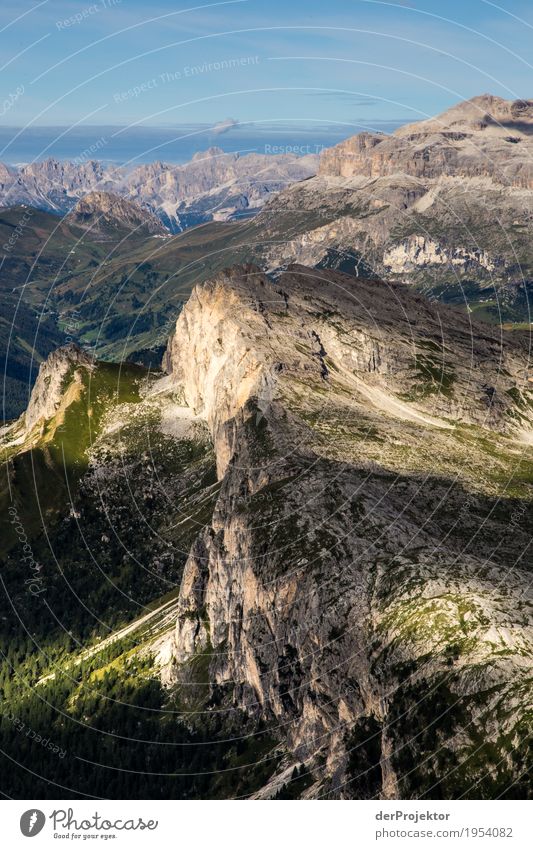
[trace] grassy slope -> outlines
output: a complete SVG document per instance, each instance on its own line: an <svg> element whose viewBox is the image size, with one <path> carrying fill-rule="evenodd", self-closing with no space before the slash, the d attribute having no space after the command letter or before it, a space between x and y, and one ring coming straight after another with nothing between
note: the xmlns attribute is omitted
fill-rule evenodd
<svg viewBox="0 0 533 849"><path fill-rule="evenodd" d="M138 400L139 383L146 375L141 367L127 364L122 367L101 362L91 374L82 368L83 388L80 397L67 407L60 420L58 416L48 422L41 437L35 445L30 439L25 450L16 450L11 458L2 465L2 477L0 493L0 525L2 529L0 552L4 554L16 543L16 535L7 517L7 506L14 505L30 538L41 533L47 525L65 511L88 464L87 451L99 433L102 417L111 405Z"/></svg>
<svg viewBox="0 0 533 849"><path fill-rule="evenodd" d="M33 568L21 559L21 544L8 521L0 570L7 615L0 620L0 669L2 765L10 774L10 794L16 798L96 795L107 797L225 797L250 793L264 784L280 760L272 753L274 742L265 732L241 740L247 721L233 712L228 715L206 715L208 693L204 677L197 682L196 716L192 716L187 694L164 692L146 648L158 629L171 627L162 619L99 651L97 642L136 617L174 598L187 552L198 531L210 519L217 490L212 450L205 438L176 440L158 430L158 407L139 404L139 388L147 373L142 368L102 363L92 373L84 372L82 392L42 430L36 445L21 448L2 471L10 477L12 501L7 491L2 492L2 516L14 501L35 563L41 564L42 594L30 594L24 580ZM122 427L102 434L102 424L114 415L125 421ZM95 646L94 656L83 660L80 648ZM87 451L91 446L97 465L89 468ZM54 749L40 745L38 736L52 741ZM47 506L42 518L38 503ZM68 516L70 499L75 511Z"/></svg>

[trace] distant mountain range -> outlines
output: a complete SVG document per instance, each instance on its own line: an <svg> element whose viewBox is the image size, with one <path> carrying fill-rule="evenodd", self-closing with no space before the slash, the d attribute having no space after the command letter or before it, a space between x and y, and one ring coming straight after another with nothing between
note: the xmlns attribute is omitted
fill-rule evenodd
<svg viewBox="0 0 533 849"><path fill-rule="evenodd" d="M120 175L96 163L76 167L50 162L8 175L27 199L0 213L0 282L5 414L15 420L0 428L0 569L9 604L0 620L1 760L13 798L56 798L58 786L73 796L132 798L532 799L531 740L533 408L529 298L533 281L531 235L533 103L482 96L390 136L363 133L322 154L318 173L273 193L280 166L315 170L317 161L232 158L211 150L180 170L157 164ZM69 755L63 759L20 734L19 722ZM171 235L196 216L220 217Z"/></svg>
<svg viewBox="0 0 533 849"><path fill-rule="evenodd" d="M90 192L110 192L140 204L160 217L169 231L178 232L189 226L213 220L227 220L255 214L273 194L293 183L314 175L318 167L318 155L298 156L294 153L266 154L252 153L245 155L226 153L216 146L194 155L191 161L183 165L172 165L160 162L130 168L109 165L93 160L80 163L50 159L18 167L0 164L0 205L7 207L24 204L62 215L70 211L81 197Z"/></svg>
<svg viewBox="0 0 533 849"><path fill-rule="evenodd" d="M252 261L274 276L291 263L401 282L495 324L518 330L531 326L530 300L533 293L533 101L512 101L485 95L457 105L439 117L400 128L390 135L364 132L316 156L226 154L214 147L180 167L157 162L132 169L114 168L95 161L79 164L49 160L16 170L4 166L0 187L1 202L25 204L0 211L0 239L5 251L0 267L0 286L5 300L0 335L6 344L7 417L23 410L40 358L65 339L65 329L104 358L134 357L141 362L158 364L169 328L195 284L236 263Z"/></svg>

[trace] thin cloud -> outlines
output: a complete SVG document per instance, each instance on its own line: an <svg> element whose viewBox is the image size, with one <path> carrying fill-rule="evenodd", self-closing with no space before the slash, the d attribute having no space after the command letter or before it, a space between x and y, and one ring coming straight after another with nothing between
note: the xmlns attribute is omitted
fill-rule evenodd
<svg viewBox="0 0 533 849"><path fill-rule="evenodd" d="M371 106L378 105L381 101L375 97L361 98L360 96L341 91L318 91L316 92L310 92L306 93L306 96L315 98L318 97L345 101L357 106Z"/></svg>
<svg viewBox="0 0 533 849"><path fill-rule="evenodd" d="M218 123L213 127L213 133L216 135L221 135L226 133L239 126L239 121L233 118L229 117Z"/></svg>

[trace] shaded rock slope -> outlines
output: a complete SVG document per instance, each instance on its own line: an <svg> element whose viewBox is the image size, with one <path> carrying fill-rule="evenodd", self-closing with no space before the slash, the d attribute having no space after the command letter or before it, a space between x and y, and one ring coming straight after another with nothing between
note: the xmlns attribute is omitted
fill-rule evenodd
<svg viewBox="0 0 533 849"><path fill-rule="evenodd" d="M524 795L527 737L530 732L530 678L533 644L530 559L532 403L526 345L508 341L444 307L438 308L398 286L294 266L274 282L250 265L232 270L195 289L178 322L165 359L171 381L193 411L207 422L212 436L221 486L212 519L193 545L182 579L175 632L162 642L159 661L166 684L203 693L204 705L231 712L236 708L271 725L287 749L283 773L258 795L271 795L295 779L302 764L310 777L303 795L316 797L395 798ZM209 675L200 687L194 673L201 657Z"/></svg>
<svg viewBox="0 0 533 849"><path fill-rule="evenodd" d="M531 540L533 469L533 397L527 337L498 330L424 298L401 284L293 265L276 280L247 265L230 268L195 288L168 343L163 377L134 365L95 362L74 345L61 348L42 364L27 413L0 434L3 461L0 500L2 579L10 603L0 633L8 660L0 668L0 689L7 709L69 750L65 760L21 748L18 733L5 721L0 727L2 749L22 767L11 766L16 797L57 797L57 783L69 796L323 798L529 798L532 651ZM21 544L31 547L30 564L21 564Z"/></svg>

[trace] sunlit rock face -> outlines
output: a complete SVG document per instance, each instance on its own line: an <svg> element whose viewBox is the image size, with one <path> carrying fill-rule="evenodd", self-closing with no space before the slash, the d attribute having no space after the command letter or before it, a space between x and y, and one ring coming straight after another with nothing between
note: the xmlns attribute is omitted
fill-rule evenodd
<svg viewBox="0 0 533 849"><path fill-rule="evenodd" d="M527 547L531 486L527 474L512 478L518 456L528 456L532 422L526 347L516 338L502 341L499 333L393 285L295 265L274 282L251 265L232 269L196 289L178 321L165 360L173 386L195 414L207 421L215 448L220 489L211 523L196 537L184 571L174 633L159 646L165 681L188 691L199 663L207 664L210 706L239 708L257 721L273 722L293 763L306 763L312 776L307 796L408 798L423 795L456 796L476 783L476 794L487 795L517 779L523 766L520 749L527 727L524 717L533 640ZM489 733L495 747L475 760L480 737Z"/></svg>
<svg viewBox="0 0 533 849"><path fill-rule="evenodd" d="M439 116L402 127L389 136L365 133L355 136L324 152L321 157L319 175L345 177L360 176L377 177L400 173L423 179L433 179L443 175L470 177L490 177L503 184L533 189L533 167L531 163L531 154L533 150L533 101L509 101L489 95L483 95L461 103Z"/></svg>
<svg viewBox="0 0 533 849"><path fill-rule="evenodd" d="M446 289L466 287L468 296L475 301L504 300L501 320L506 320L507 301L520 304L519 313L526 322L533 275L531 240L533 197L533 101L507 101L487 94L457 105L440 116L405 126L390 134L362 133L322 152L317 177L288 188L271 201L259 218L265 240L267 262L274 268L292 261L308 265L322 264L329 250L356 253L375 274L430 288L446 301ZM495 323L499 318L496 308L492 312ZM472 286L482 288L476 296ZM511 309L507 315L516 321Z"/></svg>

